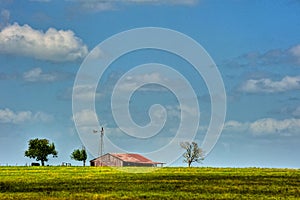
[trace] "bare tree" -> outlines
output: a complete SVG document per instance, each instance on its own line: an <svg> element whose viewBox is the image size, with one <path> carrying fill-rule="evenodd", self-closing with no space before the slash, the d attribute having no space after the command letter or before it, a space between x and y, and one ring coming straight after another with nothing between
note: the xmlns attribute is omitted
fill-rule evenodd
<svg viewBox="0 0 300 200"><path fill-rule="evenodd" d="M202 160L204 160L204 153L202 149L197 146L199 145L195 142L189 143L191 142L181 142L180 145L182 148L186 150L186 151L183 155L184 159L185 157L184 162L188 163L188 167L190 167L193 162L196 162L201 163Z"/></svg>

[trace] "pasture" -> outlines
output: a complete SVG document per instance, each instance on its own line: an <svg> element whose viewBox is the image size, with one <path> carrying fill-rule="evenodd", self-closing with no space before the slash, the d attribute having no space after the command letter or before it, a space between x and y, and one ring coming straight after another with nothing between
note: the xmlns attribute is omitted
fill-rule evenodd
<svg viewBox="0 0 300 200"><path fill-rule="evenodd" d="M123 172L115 168L85 167L0 167L0 199L300 199L300 170L284 169L235 168L162 168L150 173L129 173ZM132 170L141 170L141 168L129 168Z"/></svg>

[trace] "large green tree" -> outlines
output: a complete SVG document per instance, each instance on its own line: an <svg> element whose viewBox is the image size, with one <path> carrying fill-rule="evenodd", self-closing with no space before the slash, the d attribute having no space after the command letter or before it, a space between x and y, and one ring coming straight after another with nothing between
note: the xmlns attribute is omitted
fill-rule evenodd
<svg viewBox="0 0 300 200"><path fill-rule="evenodd" d="M83 166L85 166L85 163L87 159L87 154L85 149L83 148L84 149L79 150L81 149L76 149L72 152L71 156L71 160L72 159L79 161L83 161Z"/></svg>
<svg viewBox="0 0 300 200"><path fill-rule="evenodd" d="M193 162L196 162L201 163L202 160L204 160L204 153L202 149L197 146L199 145L195 142L189 143L191 142L181 142L180 145L182 148L186 150L184 154L183 153L184 161L184 162L188 163L188 167L190 167Z"/></svg>
<svg viewBox="0 0 300 200"><path fill-rule="evenodd" d="M55 146L54 143L52 143L50 144L49 140L45 139L41 139L35 138L37 139L33 139L29 140L29 145L28 150L25 151L25 156L27 157L36 159L36 161L41 161L42 166L44 166L44 163L48 161L48 157L49 155L53 155L53 157L57 157L58 152L55 150Z"/></svg>

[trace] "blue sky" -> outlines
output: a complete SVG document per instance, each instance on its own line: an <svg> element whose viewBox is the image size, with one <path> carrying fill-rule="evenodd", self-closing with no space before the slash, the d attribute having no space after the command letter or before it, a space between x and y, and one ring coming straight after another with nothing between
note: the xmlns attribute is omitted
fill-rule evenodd
<svg viewBox="0 0 300 200"><path fill-rule="evenodd" d="M23 156L30 138L46 138L55 143L58 152L58 158L48 160L49 164L56 165L62 162L71 162L75 165L82 163L70 160L70 153L76 148L80 148L82 144L74 123L74 117L87 127L91 121L89 110L79 113L72 113L72 91L76 75L84 59L99 43L116 34L133 28L152 27L161 27L175 30L187 35L203 46L217 65L224 82L227 98L227 111L223 131L215 147L204 160L203 166L258 167L283 167L300 168L300 138L300 2L296 0L262 1L245 1L231 0L227 1L201 0L172 1L168 0L143 0L139 1L127 0L108 1L104 0L83 1L79 0L69 1L34 0L23 1L5 0L0 2L1 19L0 24L0 161L1 165L24 165L33 161ZM136 91L130 101L130 110L133 121L142 126L149 123L148 111L151 105L159 103L165 107L168 115L166 123L161 131L153 141L138 141L122 134L115 123L110 105L113 88L122 75L137 65L148 63L161 63L173 67L188 79L196 92L201 114L198 133L195 140L201 144L211 116L211 104L207 88L201 76L197 76L188 63L178 57L162 51L148 49L127 54L115 61L101 79L97 88L95 106L100 124L104 126L106 137L127 150L143 153L163 146L176 132L180 119L180 112L186 112L192 116L194 110L199 108L189 107L178 109L178 101L170 91L158 85L149 85ZM143 80L161 80L163 74L151 70L145 74L133 76L127 84L137 84ZM91 87L78 88L81 94L75 97L84 101L93 97ZM185 165L181 158L172 165ZM91 151L88 158L93 160L94 156Z"/></svg>

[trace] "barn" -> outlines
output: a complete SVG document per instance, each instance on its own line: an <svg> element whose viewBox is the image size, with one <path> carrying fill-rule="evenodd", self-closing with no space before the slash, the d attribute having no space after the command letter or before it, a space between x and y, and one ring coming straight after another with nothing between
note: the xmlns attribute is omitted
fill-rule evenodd
<svg viewBox="0 0 300 200"><path fill-rule="evenodd" d="M151 167L156 167L159 165L162 167L164 163L159 162L155 162L139 154L118 153L117 153L108 153L104 155L94 159L90 161L90 165L93 166L103 166L122 167L134 166Z"/></svg>

